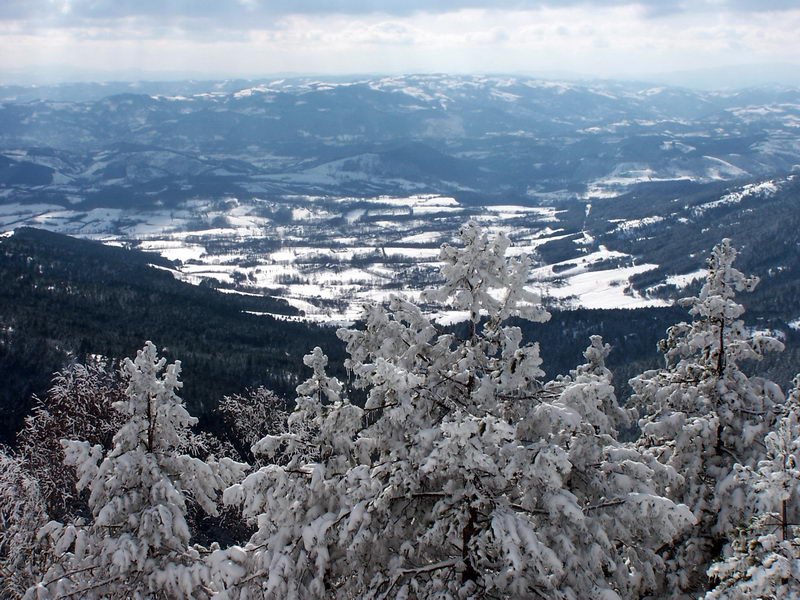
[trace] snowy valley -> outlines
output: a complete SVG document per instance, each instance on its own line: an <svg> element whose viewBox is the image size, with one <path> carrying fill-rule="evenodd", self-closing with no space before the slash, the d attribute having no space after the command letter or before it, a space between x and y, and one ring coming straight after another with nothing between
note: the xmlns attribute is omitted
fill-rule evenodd
<svg viewBox="0 0 800 600"><path fill-rule="evenodd" d="M217 202L189 201L170 210L97 209L86 212L45 205L7 205L0 208L0 227L33 226L157 253L174 262L174 276L198 284L203 282L231 292L268 294L283 298L301 311L307 319L325 322L354 321L365 303L382 301L399 291L418 301L420 292L439 281L439 246L453 239L460 226L471 218L496 234L503 232L514 241L513 253L535 255L538 247L571 237L576 251L569 258L534 269L530 283L554 306L595 308L630 307L666 304L662 299L644 297L630 287L629 276L652 269L656 265L636 264L632 257L596 244L588 232L569 232L561 226L558 207L500 205L480 207L463 206L451 197L428 195L399 198L333 198L293 197L291 207L257 199L241 202L231 197ZM458 316L441 314L444 321ZM634 221L619 225L635 228Z"/></svg>
<svg viewBox="0 0 800 600"><path fill-rule="evenodd" d="M610 82L568 83L516 78L436 75L346 80L304 79L0 88L0 438L10 442L0 448L0 595L26 600L145 598L187 599L522 598L581 599L792 597L800 587L799 472L800 359L800 91L785 88L716 93Z"/></svg>
<svg viewBox="0 0 800 600"><path fill-rule="evenodd" d="M540 261L529 282L553 307L628 308L669 305L703 265L699 253L725 235L757 228L776 202L784 202L798 184L791 170L800 163L800 93L788 88L718 93L610 82L571 83L508 77L425 75L352 80L321 79L0 87L0 188L0 230L31 226L158 253L171 260L176 277L239 292L284 297L308 319L320 322L353 321L364 302L381 300L400 288L418 301L420 291L436 281L438 247L471 218L494 232L506 231L518 252L535 252ZM688 245L669 257L652 244L678 244L688 239ZM781 254L768 268L790 270L792 261Z"/></svg>

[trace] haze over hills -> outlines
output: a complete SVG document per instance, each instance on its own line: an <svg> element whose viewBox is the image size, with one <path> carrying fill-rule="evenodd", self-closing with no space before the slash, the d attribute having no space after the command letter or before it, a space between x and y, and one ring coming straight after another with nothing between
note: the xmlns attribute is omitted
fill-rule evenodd
<svg viewBox="0 0 800 600"><path fill-rule="evenodd" d="M425 75L391 77L345 83L304 79L251 82L123 84L79 86L91 100L31 100L24 90L7 86L0 91L5 100L0 111L0 142L5 158L2 182L18 186L25 202L45 196L65 200L74 192L92 199L129 197L137 205L146 205L158 189L158 199L167 206L182 198L218 192L261 194L304 193L361 195L411 192L477 194L482 202L492 200L589 197L612 194L641 181L680 180L703 181L736 179L787 171L800 162L796 131L800 118L800 91L771 89L716 93L615 83L581 84L494 77ZM25 185L49 186L26 194Z"/></svg>
<svg viewBox="0 0 800 600"><path fill-rule="evenodd" d="M532 282L554 306L599 308L667 305L698 277L706 251L725 234L733 237L753 265L791 281L798 203L795 170L800 162L800 89L773 88L710 92L615 82L572 83L510 77L411 75L356 80L307 78L249 81L74 84L51 88L0 87L0 227L6 231L26 224L157 252L174 261L177 278L287 298L306 318L324 322L356 318L362 302L384 298L402 285L414 295L436 280L438 248L470 217L511 236L520 251L537 252L543 261ZM756 232L764 232L781 242L755 260ZM785 306L772 316L788 324L800 316ZM775 210L785 216L776 224Z"/></svg>
<svg viewBox="0 0 800 600"><path fill-rule="evenodd" d="M0 599L170 599L487 598L800 598L800 227L800 64L800 3L796 0L382 0L219 0L211 1L7 0L0 5Z"/></svg>

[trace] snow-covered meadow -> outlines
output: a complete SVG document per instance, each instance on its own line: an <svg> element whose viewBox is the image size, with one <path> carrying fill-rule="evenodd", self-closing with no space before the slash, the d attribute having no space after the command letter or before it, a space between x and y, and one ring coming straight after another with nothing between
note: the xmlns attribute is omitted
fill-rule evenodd
<svg viewBox="0 0 800 600"><path fill-rule="evenodd" d="M306 320L336 323L356 320L364 303L385 299L398 292L418 302L421 292L439 280L439 249L443 243L451 242L465 221L476 220L491 234L506 233L513 243L510 255L533 254L545 244L575 236L560 227L561 208L512 205L466 206L449 196L414 195L406 197L375 197L369 198L301 196L278 200L191 200L172 208L138 211L115 209L80 210L54 205L5 204L0 212L0 229L7 230L22 226L41 227L110 244L128 246L158 254L174 262L174 276L196 284L207 282L233 292L267 294L281 297L304 313ZM664 301L644 297L629 286L630 276L657 267L650 264L636 264L630 256L606 249L587 233L575 240L574 257L551 265L539 262L527 284L551 305L596 308L635 307L661 305ZM442 321L458 320L462 316L430 306L426 307Z"/></svg>

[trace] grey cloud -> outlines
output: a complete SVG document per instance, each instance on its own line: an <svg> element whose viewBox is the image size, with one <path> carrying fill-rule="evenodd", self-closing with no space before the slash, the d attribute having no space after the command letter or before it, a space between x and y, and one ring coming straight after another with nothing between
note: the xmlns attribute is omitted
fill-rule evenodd
<svg viewBox="0 0 800 600"><path fill-rule="evenodd" d="M738 10L758 12L777 11L796 9L800 8L800 3L796 0L729 0L728 5L733 9Z"/></svg>
<svg viewBox="0 0 800 600"><path fill-rule="evenodd" d="M723 3L699 0L410 0L127 0L1 0L0 5L0 20L28 21L30 25L74 27L101 22L111 22L123 18L163 24L167 22L190 28L211 24L217 27L271 28L277 19L289 15L364 15L381 13L400 17L422 12L441 13L467 8L503 10L568 7L579 6L591 9L615 6L638 5L645 9L647 15L654 18L673 13L709 10L762 12L798 8L798 0L729 0Z"/></svg>

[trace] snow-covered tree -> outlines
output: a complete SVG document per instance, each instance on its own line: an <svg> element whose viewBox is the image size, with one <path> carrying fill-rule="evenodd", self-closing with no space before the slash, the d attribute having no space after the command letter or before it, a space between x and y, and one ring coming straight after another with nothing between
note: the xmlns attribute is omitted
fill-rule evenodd
<svg viewBox="0 0 800 600"><path fill-rule="evenodd" d="M748 517L742 488L734 476L734 464L754 465L762 452L764 436L773 422L775 406L784 400L777 384L755 377L748 377L740 367L741 361L759 359L767 352L783 350L783 345L773 337L751 332L740 318L745 309L734 300L737 292L752 290L758 282L758 278L745 276L732 266L737 253L727 238L714 248L708 262L708 273L699 295L679 301L695 319L689 323L683 322L669 328L667 338L659 343L667 362L664 369L647 372L629 381L635 392L631 400L642 408L640 448L683 475L683 484L664 490L674 499L689 505L698 521L694 530L670 550L670 588L676 593L700 593L706 586L706 570L711 560L719 554L734 528Z"/></svg>
<svg viewBox="0 0 800 600"><path fill-rule="evenodd" d="M86 364L74 363L55 374L50 388L44 398L38 400L32 414L26 418L24 427L18 436L17 455L32 478L36 480L45 503L45 508L51 518L61 520L85 511L85 499L79 496L75 488L77 478L74 467L64 463L64 452L61 439L82 439L110 450L113 443L113 437L124 421L124 416L114 408L114 404L124 398L125 382L113 366L101 361L94 361Z"/></svg>
<svg viewBox="0 0 800 600"><path fill-rule="evenodd" d="M0 446L0 598L21 599L28 588L39 580L47 566L38 552L37 531L49 520L45 508L45 502L37 481L24 466L20 457Z"/></svg>
<svg viewBox="0 0 800 600"><path fill-rule="evenodd" d="M63 440L67 463L76 467L79 479L77 487L88 489L91 517L88 524L79 519L67 524L52 521L41 530L40 536L50 542L51 565L42 582L28 591L27 598L149 598L154 597L187 598L209 596L207 571L201 556L201 548L190 545L190 532L186 520L187 501L194 502L210 514L216 514L217 493L226 485L244 475L241 466L228 459L203 461L178 452L189 441L190 427L196 420L190 416L176 392L182 385L179 379L180 363L166 365L165 358L158 358L155 346L149 341L133 360L127 359L123 366L128 383L124 398L114 406L128 418L113 438L113 449L106 453L101 446L82 441Z"/></svg>
<svg viewBox="0 0 800 600"><path fill-rule="evenodd" d="M539 437L565 449L571 466L563 487L574 495L580 507L600 507L585 520L594 530L593 548L585 548L570 561L572 569L584 569L589 564L586 557L603 550L613 566L606 575L623 598L639 598L645 591L652 592L662 588L664 563L657 550L680 534L694 520L685 506L677 507L656 492L680 481L680 476L672 469L630 446L619 443L616 438L619 428L630 426L637 411L620 407L616 399L610 370L604 365L611 348L600 336L592 336L590 345L583 354L587 362L565 376L547 384L546 389L552 396L545 395L522 425L529 439ZM615 542L604 548L594 540L605 537ZM583 540L579 539L574 542L578 547Z"/></svg>
<svg viewBox="0 0 800 600"><path fill-rule="evenodd" d="M0 451L0 597L21 598L29 587L39 581L47 568L46 555L37 536L38 530L51 519L62 519L85 513L87 509L85 496L76 491L77 476L74 468L64 464L64 453L60 441L64 437L78 437L109 447L114 432L121 425L120 415L112 406L113 402L121 398L124 390L122 380L104 363L96 361L88 365L72 364L54 375L51 387L42 399L37 399L35 407L18 436L15 448Z"/></svg>
<svg viewBox="0 0 800 600"><path fill-rule="evenodd" d="M217 409L217 413L221 416L225 425L227 437L241 458L252 465L257 462L250 449L254 444L267 434L275 434L287 431L288 414L286 401L267 388L261 386L241 394L235 394L224 398Z"/></svg>
<svg viewBox="0 0 800 600"><path fill-rule="evenodd" d="M368 390L363 410L343 397L341 384L324 373L327 358L317 349L304 359L315 374L298 388L297 408L288 423L306 422L305 431L267 437L253 447L257 453L290 452L287 464L265 466L225 492L225 502L241 505L245 516L257 522L258 530L246 546L212 554L212 570L224 597L309 598L471 598L484 597L613 598L636 596L657 584L649 559L692 519L687 509L653 493L648 480L672 470L614 441L615 427L629 416L617 406L603 361L607 349L598 338L587 351L588 364L556 384L543 385L538 345L522 343L521 329L505 323L510 316L542 321L549 317L526 286L530 260L505 256L510 241L502 235L492 239L473 222L461 229L462 248L442 247L444 286L429 297L469 313L469 333L465 340L439 330L415 305L399 297L365 309L363 329L339 331L350 355L345 365L355 376L355 385Z"/></svg>
<svg viewBox="0 0 800 600"><path fill-rule="evenodd" d="M716 585L706 596L707 600L715 600L734 597L738 599L789 598L800 597L800 527L798 520L800 513L800 374L794 380L795 387L789 395L778 426L765 437L766 454L755 468L745 465L736 465L736 478L746 486L747 498L753 517L732 542L732 552L727 558L712 565L708 573Z"/></svg>

